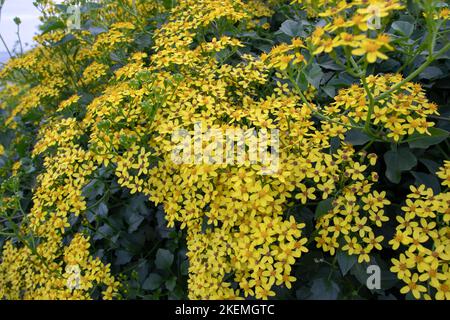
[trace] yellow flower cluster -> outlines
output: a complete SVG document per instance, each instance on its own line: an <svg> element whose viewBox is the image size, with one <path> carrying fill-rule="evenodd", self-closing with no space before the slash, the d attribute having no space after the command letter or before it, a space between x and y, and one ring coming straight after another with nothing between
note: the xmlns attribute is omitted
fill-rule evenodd
<svg viewBox="0 0 450 320"><path fill-rule="evenodd" d="M58 121L55 120L46 125L45 125L40 128L39 137L43 137L35 144L33 151L33 155L38 155L44 153L48 149L54 146L63 147L69 148L73 146L73 140L81 136L84 132L80 127L75 118L63 118Z"/></svg>
<svg viewBox="0 0 450 320"><path fill-rule="evenodd" d="M335 193L345 173L362 179L364 169L356 170L351 147L344 144L335 155L329 154L331 137L344 138L345 129L342 125L325 123L315 126L310 109L300 104L300 99L285 85L280 83L267 95L258 97L258 86L267 85L272 68L281 68L274 59L285 50L281 48L260 59L247 55L242 55L242 62L232 66L216 60L215 53L225 50L235 50L242 44L229 36L195 42L203 27L222 17L245 25L251 16L247 6L262 6L260 2L223 1L220 11L214 1L184 1L173 11L170 21L156 31L154 53L147 68L145 61L147 57L143 52L132 55L128 64L116 71L116 79L89 105L81 126L90 134L90 149L98 165L114 165L119 184L131 191L145 194L156 203L163 203L169 226L180 223L182 228L187 228L190 265L189 298L235 298L241 296L269 297L274 294L273 286L282 284L289 287L294 279L290 274L292 264L306 250L301 231L303 224L296 222L293 216L285 217L284 211L294 200L304 204L317 198L326 199ZM182 128L193 135L198 124L202 126L201 133L204 138L208 129L223 131L239 129L245 132L254 128L264 133L274 129L280 130L279 167L272 175L262 175L268 164L252 162L248 157L240 164L224 164L196 163L192 156L187 163L174 163L170 157L178 144L173 139L173 134ZM294 50L302 46L301 41L295 40L286 50ZM251 141L245 141L245 150L251 149ZM238 288L230 287L233 281L240 284ZM186 145L191 147L197 142L191 141ZM255 13L271 10L256 10Z"/></svg>
<svg viewBox="0 0 450 320"><path fill-rule="evenodd" d="M395 237L389 242L394 250L402 250L397 259L393 257L391 271L397 274L398 278L404 282L405 286L400 291L404 294L410 293L417 299L422 297L426 299L450 300L450 271L449 267L450 259L450 192L442 192L438 194L434 194L433 190L423 185L418 187L410 186L411 192L408 196L405 205L401 208L404 214L396 218L398 222ZM443 186L447 185L450 178L450 161L445 161L445 166L439 172L439 177L444 178Z"/></svg>
<svg viewBox="0 0 450 320"><path fill-rule="evenodd" d="M323 18L327 23L325 26L317 28L307 42L312 44L314 54L327 53L331 53L335 48L342 47L347 58L353 55L360 56L364 55L368 63L372 63L376 62L377 58L384 59L388 58L383 51L394 49L389 44L390 41L389 36L378 31L381 27L381 19L389 15L391 11L399 10L403 8L399 1L395 0L383 1L384 0L354 1L312 1L294 0L293 3L301 3L311 15L317 16ZM377 31L377 37L369 37L367 33L369 29ZM380 26L374 26L372 25L379 22Z"/></svg>
<svg viewBox="0 0 450 320"><path fill-rule="evenodd" d="M291 45L283 44L276 46L271 50L269 54L263 54L261 57L262 61L266 62L269 66L277 69L283 71L288 67L291 62L294 65L298 65L305 61L304 56L300 53L300 49L305 47L303 41L297 38L294 38Z"/></svg>
<svg viewBox="0 0 450 320"><path fill-rule="evenodd" d="M59 50L55 48L54 44L62 40L66 34L64 31L59 30L43 34L35 37L36 42L40 44L23 55L10 59L6 65L0 71L0 79L6 80L13 79L17 74L37 85L30 87L26 84L17 84L9 85L2 90L2 99L7 100L0 103L0 109L2 105L10 107L5 124L12 129L16 129L19 122L16 118L20 118L25 116L34 110L43 107L48 114L52 115L54 111L55 103L60 103L67 91L80 89L78 84L79 78L76 68L77 66L83 70L88 66L87 62L92 52L88 50L89 54L83 54L85 47L82 46L79 54L75 57L65 54L63 50ZM91 45L83 38L84 33L74 35L75 39L85 46ZM62 104L59 112L69 105ZM96 72L90 71L91 77L96 77L95 73ZM18 103L5 103L13 101L14 97Z"/></svg>
<svg viewBox="0 0 450 320"><path fill-rule="evenodd" d="M133 24L129 22L123 23L117 23L112 25L108 31L99 35L96 40L92 47L91 56L93 58L98 58L102 56L107 54L115 49L128 43L132 41L132 38L130 37L131 31L135 28Z"/></svg>
<svg viewBox="0 0 450 320"><path fill-rule="evenodd" d="M86 85L91 84L95 84L96 81L100 80L105 76L107 75L107 71L109 70L109 66L94 61L93 63L86 68L83 72L82 79L81 79L79 84L83 84Z"/></svg>
<svg viewBox="0 0 450 320"><path fill-rule="evenodd" d="M348 55L365 55L369 64L384 56L383 49L390 49L388 38L383 33L372 39L363 34L375 7L381 18L402 7L397 0L382 1L319 1L293 1L311 6L310 13L326 19L327 23L306 40L293 39L291 44L281 44L261 56L241 52L242 41L220 32L224 25L246 31L268 27L266 21L273 13L271 5L278 1L182 0L170 12L165 23L155 28L152 48L145 53L133 47L133 33L147 23L148 17L164 10L160 4L146 1L125 1L131 6L124 10L112 2L97 13L108 30L95 36L85 31L74 32L74 37L80 47L76 57L64 54L50 45L64 38L63 31L50 32L37 38L42 45L19 58L12 59L0 73L4 80L19 72L38 83L29 89L8 84L2 92L2 100L19 97L17 103L2 103L10 129L22 124L20 118L42 105L46 108L33 149L32 156L43 159L43 170L37 178L32 207L20 231L25 243L7 242L3 249L0 267L0 298L88 299L94 288L98 288L105 299L117 297L119 284L111 274L110 266L91 256L89 238L83 234L71 232L70 218L85 214L88 209L82 191L99 169L110 168L115 174L118 184L132 193L140 193L156 204L163 204L168 225L186 229L189 264L189 299L233 299L247 297L266 299L275 295L276 286L291 287L296 278L290 274L296 261L307 251L304 225L291 210L294 206L328 205L326 212L318 218L314 239L318 248L333 255L339 250L358 256L358 262L368 261L373 250L380 250L384 237L378 231L388 219L383 209L390 203L383 191L373 188L379 177L368 169L376 164L377 155L358 152L343 140L348 127L369 121L377 136L398 141L415 133L426 134L433 123L427 121L428 115L437 114L437 106L428 101L420 85L407 82L399 90L373 102L363 86L354 85L339 92L333 103L319 110L303 99L309 94L291 90L289 85L272 78L287 78L282 74L291 65L304 64L303 49L315 54L328 53L341 46ZM397 217L399 222L408 221L391 242L393 246L408 245L401 276L416 297L424 290L417 283L429 281L438 298L448 298L448 192L435 196L421 186L408 198L405 218ZM279 149L273 140L259 149L271 149L268 163L247 153L240 159L235 155L232 162L210 161L221 155L208 151L210 146L220 146L222 142L210 136L211 130L224 134L243 132L246 138L242 143L236 135L230 140L245 151L255 150L255 140L278 129ZM399 75L367 76L367 87L374 98L386 93L403 78ZM201 150L201 155L190 154L180 163L172 157L181 145L186 150ZM11 212L16 197L1 199L0 208ZM437 173L449 187L450 163ZM318 121L314 116L318 110L334 121ZM186 140L177 136L181 131L194 138ZM38 239L38 243L27 243L27 235ZM430 257L438 259L436 275L429 271L437 265ZM17 161L11 175L19 171L21 163ZM233 63L229 63L223 56L233 57ZM419 253L424 255L423 261L415 259ZM50 59L56 53L60 59Z"/></svg>
<svg viewBox="0 0 450 320"><path fill-rule="evenodd" d="M449 188L450 186L450 161L445 161L444 164L444 166L436 173L438 177L442 180L442 185L445 187ZM444 221L448 222L448 215L446 218L444 215Z"/></svg>
<svg viewBox="0 0 450 320"><path fill-rule="evenodd" d="M194 49L191 44L202 26L224 17L232 21L239 21L249 17L245 9L246 3L224 1L220 11L213 1L183 1L173 14L174 18L159 30L155 39L157 53L152 57L151 66L146 68L142 62L146 55L136 54L128 65L117 72L118 79L127 81L118 83L90 104L85 120L86 126L92 126L91 143L100 164L114 163L119 184L130 189L132 193L141 192L148 195L156 203L163 203L170 226L180 221L182 228L187 227L190 264L190 298L235 298L241 295L265 298L274 295L272 288L275 284L290 285L294 278L289 275L295 259L308 249L303 246L307 240L301 238L302 225L291 219L282 219L283 208L290 194L286 182L280 183L280 179L293 179L287 172L278 179L260 175L262 167L246 159L243 167L223 164L174 164L170 157L175 145L171 138L177 129L193 130L194 124L201 123L204 130L211 129L225 130L239 128L245 131L251 128L269 130L278 126L281 120L286 131L289 126L294 134L300 134L312 124L308 110L302 111L295 108L298 98L281 86L265 99L255 100L256 85L267 83L268 68L260 61L250 56L244 56L245 61L234 67L216 62L214 54L228 47L235 48L240 46L239 41L228 37L201 42ZM235 291L227 280L241 282L241 288ZM177 65L178 74L174 75L164 70ZM286 135L285 140L294 145L294 138ZM231 89L238 85L246 89L239 92ZM229 272L235 273L234 279L225 279ZM157 166L152 165L152 157L160 160ZM138 72L127 75L130 68ZM261 2L250 2L253 7ZM147 140L147 148L141 144Z"/></svg>
<svg viewBox="0 0 450 320"><path fill-rule="evenodd" d="M151 71L156 66L159 73L155 79L144 72L136 78L151 78L141 84L135 97L130 97L129 87L121 84L113 90L118 97L112 104L123 101L144 101L143 106L128 104L121 110L127 116L121 116L117 110L103 104L108 96L102 98L90 108L87 118L94 119L101 114L103 120L108 119L109 136L100 138L106 131L98 130L91 138L102 149L100 141L111 141L105 150L119 150L123 146L117 138L124 134L132 141L140 138L147 124L140 121L139 113L144 113L147 103L158 109L151 127L157 134L149 142L151 148L143 148L133 141L125 152L112 161L117 163L116 173L122 186L130 188L132 192L144 192L154 202L163 203L169 225L180 222L182 228L187 227L190 264L189 298L235 298L239 296L253 296L264 299L274 295L273 286L283 284L289 287L294 278L290 276L291 266L306 249L301 234L302 224L297 223L292 216L286 219L283 214L291 202L297 200L304 205L315 199L327 199L336 193L339 186L353 179L362 181L355 188L364 190L367 211L375 226L386 220L381 209L387 202L383 193L369 193L370 186L364 182L366 166L352 159L356 156L351 146L343 144L334 154L329 154L331 137L344 138L345 128L339 124L323 122L318 129L314 124L310 109L299 103L300 98L281 83L267 96L255 100L256 86L266 84L271 68L281 69L277 57L302 46L301 41L295 40L292 45L280 47L258 60L244 55L245 62L233 67L218 63L210 53L224 48L216 38L191 49L191 42L197 31L194 26L203 24L199 21L183 21L186 43L178 45L174 54L173 42L167 36L180 37L180 33L174 30L182 22L175 20L162 27L156 40L158 54L152 60ZM196 123L201 123L204 130L215 129L223 132L233 128L267 130L280 129L280 166L273 175L260 175L264 165L254 164L247 158L242 165L216 164L175 163L169 159L176 144L171 138L176 129L185 129L192 134ZM200 6L187 2L191 16L208 16L208 5L204 3ZM374 247L378 249L380 238L375 238L372 232L364 231L363 237L368 243L364 250ZM180 81L163 70L177 65ZM149 160L151 155L159 159L158 166L152 166ZM160 88L162 96L147 97L149 91L153 93ZM239 17L230 9L230 20ZM226 44L232 47L239 44L228 40ZM237 289L230 286L233 281L240 284ZM238 85L242 88L238 93L233 89ZM123 128L135 128L132 134ZM371 155L366 158L373 162L375 158ZM116 125L120 132L113 131ZM357 209L354 203L350 208Z"/></svg>
<svg viewBox="0 0 450 320"><path fill-rule="evenodd" d="M2 70L0 75L5 81L19 73L39 84L31 88L8 85L2 93L2 107L6 112L7 118L5 122L10 128L15 129L21 118L41 106L46 106L47 119L39 128L38 140L31 154L35 157L42 156L44 170L37 178L37 184L33 191L33 206L18 231L19 243L8 241L2 251L2 262L0 266L0 298L13 299L90 299L93 291L98 291L105 300L117 297L119 284L111 274L109 265L90 255L89 248L89 238L79 233L68 232L71 226L69 222L69 218L83 214L87 211L85 199L82 195L82 188L92 179L92 175L97 169L95 162L97 156L77 143L86 132L79 118L63 116L72 108L77 110L81 96L74 94L80 87L88 85L106 73L109 68L100 61L89 61L91 57L90 42L86 40L86 32L76 33L75 38L83 45L80 56L73 58L51 45L61 40L66 35L62 30L41 35L37 40L41 45L22 56L11 60ZM2 215L14 214L17 209L17 197L2 199ZM111 27L111 31L127 33L133 26L129 23L120 23ZM11 177L16 177L22 162L17 162L12 166ZM70 68L84 68L83 79L78 79L78 73ZM129 42L125 35L118 37L120 41ZM98 42L106 41L104 36L98 36ZM18 130L16 140L24 139ZM92 92L101 89L102 85L96 85ZM16 99L18 103L9 103L11 97ZM102 43L102 49L106 51L106 46ZM112 40L107 43L114 45Z"/></svg>
<svg viewBox="0 0 450 320"><path fill-rule="evenodd" d="M378 174L372 173L367 180L363 172L367 170L367 165L364 165L357 161L352 160L354 150L349 146L345 151L336 155L336 163L349 162L350 166L344 171L344 178L347 184L342 190L332 201L332 209L330 210L318 220L316 227L318 231L318 235L315 239L318 248L322 248L324 251L334 255L338 249L346 252L350 255L357 255L359 263L371 261L369 255L374 249L381 250L381 243L384 238L382 235L376 235L375 231L381 229L384 222L389 220L385 213L383 208L391 203L386 198L386 192L371 191L373 184L378 181ZM362 152L362 160L367 159L374 166L377 158L375 154L367 154Z"/></svg>
<svg viewBox="0 0 450 320"><path fill-rule="evenodd" d="M102 295L104 299L112 299L115 295L118 284L110 274L109 266L104 266L100 260L90 256L88 239L78 233L66 248L58 242L45 241L31 248L26 246L18 248L8 241L3 248L2 261L0 265L0 296L4 299L39 299L50 300L61 299L65 300L72 299L78 300L90 299L92 290L95 286L101 284L107 286ZM76 269L76 274L72 271Z"/></svg>
<svg viewBox="0 0 450 320"><path fill-rule="evenodd" d="M74 95L60 103L58 107L57 112L59 112L63 111L67 108L74 106L80 99L80 96L76 94Z"/></svg>
<svg viewBox="0 0 450 320"><path fill-rule="evenodd" d="M450 8L445 7L440 9L439 13L436 18L438 19L449 20L450 20Z"/></svg>
<svg viewBox="0 0 450 320"><path fill-rule="evenodd" d="M35 237L40 239L39 243L20 247L14 247L12 242L8 242L3 253L3 259L0 269L0 296L9 299L46 299L89 298L93 286L105 286L103 293L104 299L111 299L117 291L119 283L110 275L109 266L104 264L98 259L90 256L88 239L77 233L68 248L64 248L63 239L66 228L71 227L67 220L71 214L78 215L86 210L86 205L81 193L81 189L95 168L90 158L89 152L85 152L75 145L67 142L67 138L63 137L60 142L71 145L66 147L60 146L57 155L53 157L46 157L44 165L46 170L38 178L38 185L33 198L33 207L27 218L30 222L20 232L25 236L31 233ZM75 265L82 270L80 286L72 289L67 284L67 280L64 271L64 265L68 266ZM60 260L64 256L64 263Z"/></svg>
<svg viewBox="0 0 450 320"><path fill-rule="evenodd" d="M445 21L450 19L450 8L446 7L441 7L443 8L435 7L437 8L433 8L435 12L430 15L433 19L437 20L441 19ZM427 15L428 14L424 13L424 17L427 17Z"/></svg>
<svg viewBox="0 0 450 320"><path fill-rule="evenodd" d="M401 141L406 137L415 133L422 134L430 134L428 128L432 127L434 123L427 120L428 116L438 114L436 104L428 101L424 91L420 85L412 82L407 82L403 84L398 92L389 94L384 98L380 99L375 102L370 114L369 108L370 100L367 96L366 90L361 86L353 85L346 89L340 90L339 94L334 98L334 102L324 108L323 113L331 117L340 119L343 122L349 124L364 124L369 118L378 136L390 140L397 142ZM386 74L388 75L370 76L367 77L367 85L373 97L377 97L389 90L396 84L403 80L402 76L397 74Z"/></svg>

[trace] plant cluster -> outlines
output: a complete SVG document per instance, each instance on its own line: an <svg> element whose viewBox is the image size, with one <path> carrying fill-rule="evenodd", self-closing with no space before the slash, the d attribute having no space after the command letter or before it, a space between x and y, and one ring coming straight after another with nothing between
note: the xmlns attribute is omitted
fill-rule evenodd
<svg viewBox="0 0 450 320"><path fill-rule="evenodd" d="M254 0L104 1L97 3L82 1L82 30L66 29L67 9L75 0L58 6L47 0L37 1L43 13L41 31L35 48L10 60L0 71L0 299L132 299L187 298L191 299L292 298L385 298L450 299L450 224L449 92L445 90L449 76L449 7L436 0L401 1L397 0L313 1ZM247 151L254 147L253 130L260 137L276 129L280 141L264 146L277 161L276 170L267 173L268 165L245 154L242 161L210 161L219 154L204 152L181 163L173 160L178 148L204 150L224 143L209 136L209 132L244 132L248 140L230 139ZM381 288L366 288L368 265L378 265L382 274ZM198 137L202 139L183 139L179 132Z"/></svg>

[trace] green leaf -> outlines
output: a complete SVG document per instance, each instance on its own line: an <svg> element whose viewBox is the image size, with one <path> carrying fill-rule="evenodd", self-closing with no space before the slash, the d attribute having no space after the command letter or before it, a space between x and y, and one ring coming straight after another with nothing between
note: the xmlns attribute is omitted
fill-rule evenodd
<svg viewBox="0 0 450 320"><path fill-rule="evenodd" d="M147 276L149 272L149 262L145 259L142 258L138 260L138 265L135 270L136 270L138 276L137 278L142 285L144 281L145 282Z"/></svg>
<svg viewBox="0 0 450 320"><path fill-rule="evenodd" d="M320 62L319 64L320 66L325 69L336 71L341 71L345 69L341 66L337 64L331 59L328 60L323 62Z"/></svg>
<svg viewBox="0 0 450 320"><path fill-rule="evenodd" d="M345 252L339 251L337 253L337 259L342 275L345 276L348 272L355 264L357 261L357 257L354 255L350 255Z"/></svg>
<svg viewBox="0 0 450 320"><path fill-rule="evenodd" d="M153 273L149 275L149 276L144 282L142 286L143 289L148 290L154 290L160 287L163 282L163 280L161 276L155 273Z"/></svg>
<svg viewBox="0 0 450 320"><path fill-rule="evenodd" d="M334 98L336 95L336 88L334 86L330 86L328 85L323 87L322 86L323 91L331 98Z"/></svg>
<svg viewBox="0 0 450 320"><path fill-rule="evenodd" d="M176 0L163 0L163 4L166 10L167 9L172 9L176 4Z"/></svg>
<svg viewBox="0 0 450 320"><path fill-rule="evenodd" d="M127 222L129 226L128 229L128 233L132 233L137 230L140 225L144 219L145 218L135 212L133 212L133 213L127 216L126 219Z"/></svg>
<svg viewBox="0 0 450 320"><path fill-rule="evenodd" d="M93 26L91 27L89 27L88 30L92 35L96 36L102 33L107 32L107 29L101 27Z"/></svg>
<svg viewBox="0 0 450 320"><path fill-rule="evenodd" d="M420 134L416 133L410 136L408 140L410 148L414 148L425 149L433 145L438 144L447 139L450 135L448 131L438 128L429 128L430 135L424 134Z"/></svg>
<svg viewBox="0 0 450 320"><path fill-rule="evenodd" d="M96 199L98 196L102 196L105 192L105 184L102 180L98 179L92 179L83 189L83 196L92 201L91 205L95 204L97 202Z"/></svg>
<svg viewBox="0 0 450 320"><path fill-rule="evenodd" d="M419 161L423 163L426 166L430 173L434 174L439 170L440 166L440 164L432 160L428 159L419 159Z"/></svg>
<svg viewBox="0 0 450 320"><path fill-rule="evenodd" d="M407 6L408 12L409 10L412 15L418 15L421 9L421 6L419 2L415 0L407 0Z"/></svg>
<svg viewBox="0 0 450 320"><path fill-rule="evenodd" d="M101 202L98 206L96 210L95 209L96 214L97 214L102 217L106 217L108 213L109 210L107 205L103 202Z"/></svg>
<svg viewBox="0 0 450 320"><path fill-rule="evenodd" d="M306 77L309 83L317 89L319 89L321 81L324 75L320 66L316 64L315 64L306 71L305 72Z"/></svg>
<svg viewBox="0 0 450 320"><path fill-rule="evenodd" d="M367 269L369 265L374 264L376 263L372 257L370 263L362 262L364 263L356 263L351 269L350 274L352 274L362 285L366 286L366 284L368 277Z"/></svg>
<svg viewBox="0 0 450 320"><path fill-rule="evenodd" d="M62 39L52 44L52 46L58 46L66 44L77 39L73 34L66 34Z"/></svg>
<svg viewBox="0 0 450 320"><path fill-rule="evenodd" d="M148 34L144 34L136 37L135 41L139 49L145 49L150 47L153 46L153 41L152 37Z"/></svg>
<svg viewBox="0 0 450 320"><path fill-rule="evenodd" d="M384 154L384 158L386 165L386 176L391 182L395 183L399 183L401 179L401 175L403 171L406 171L411 169L417 165L417 159L414 154L409 151L408 148L399 148L397 151L393 150L389 151Z"/></svg>
<svg viewBox="0 0 450 320"><path fill-rule="evenodd" d="M281 32L291 37L301 36L302 27L301 29L301 23L291 20L287 20L283 22L280 29Z"/></svg>
<svg viewBox="0 0 450 320"><path fill-rule="evenodd" d="M378 292L388 290L397 284L399 281L394 273L390 272L388 263L387 263L379 257L377 256L375 257L371 257L371 261L369 263L365 262L360 264L360 263L355 264L352 268L350 272L362 285L366 286L369 275L367 270L370 265L377 265L380 269L381 274L380 275L380 290L376 289L370 290Z"/></svg>
<svg viewBox="0 0 450 320"><path fill-rule="evenodd" d="M418 184L422 184L433 189L434 194L437 194L441 192L440 182L439 181L435 175L436 174L427 174L425 173L412 171L411 174L415 177L417 185Z"/></svg>
<svg viewBox="0 0 450 320"><path fill-rule="evenodd" d="M181 275L185 275L184 276L188 275L189 267L189 263L187 259L185 260L181 263L180 270Z"/></svg>
<svg viewBox="0 0 450 320"><path fill-rule="evenodd" d="M155 264L157 268L162 270L166 270L170 268L172 264L174 259L174 255L169 251L165 249L159 249L156 255L156 257Z"/></svg>
<svg viewBox="0 0 450 320"><path fill-rule="evenodd" d="M310 289L306 286L301 286L296 292L296 298L299 300L304 300L308 299L311 295L311 293Z"/></svg>
<svg viewBox="0 0 450 320"><path fill-rule="evenodd" d="M339 286L334 282L333 281L322 278L314 279L311 289L312 294L311 299L316 300L336 300L338 297L340 290Z"/></svg>
<svg viewBox="0 0 450 320"><path fill-rule="evenodd" d="M175 277L171 277L170 279L165 282L166 289L167 288L169 291L173 291L176 285L176 282L177 278Z"/></svg>
<svg viewBox="0 0 450 320"><path fill-rule="evenodd" d="M332 198L328 198L319 202L316 208L315 213L315 218L317 219L321 217L327 213L332 209L332 204L333 200Z"/></svg>
<svg viewBox="0 0 450 320"><path fill-rule="evenodd" d="M346 133L345 141L355 146L363 145L370 141L371 139L368 135L361 130L357 129L352 129Z"/></svg>
<svg viewBox="0 0 450 320"><path fill-rule="evenodd" d="M341 141L339 137L332 137L330 141L330 153L334 154L338 152L337 151L341 146Z"/></svg>
<svg viewBox="0 0 450 320"><path fill-rule="evenodd" d="M305 73L302 71L299 75L296 81L297 83L297 84L301 90L306 91L308 88L308 80Z"/></svg>
<svg viewBox="0 0 450 320"><path fill-rule="evenodd" d="M46 33L60 29L65 29L66 27L66 26L65 22L57 18L51 18L51 20L50 20L42 26L40 28L42 32L42 34L46 34Z"/></svg>
<svg viewBox="0 0 450 320"><path fill-rule="evenodd" d="M115 262L118 265L123 265L129 262L132 258L132 254L127 251L123 250L117 250L115 254L117 258Z"/></svg>
<svg viewBox="0 0 450 320"><path fill-rule="evenodd" d="M439 68L434 66L430 66L426 68L419 76L420 79L432 80L437 79L444 75L443 71Z"/></svg>
<svg viewBox="0 0 450 320"><path fill-rule="evenodd" d="M392 27L397 33L406 37L410 37L412 34L414 29L414 25L408 22L404 21L397 21L392 24Z"/></svg>
<svg viewBox="0 0 450 320"><path fill-rule="evenodd" d="M114 232L114 231L111 227L106 224L104 224L96 230L96 234L94 235L93 240L99 240L110 237Z"/></svg>
<svg viewBox="0 0 450 320"><path fill-rule="evenodd" d="M21 158L25 158L27 157L27 153L29 146L29 141L24 136L24 138L19 140L15 145L17 153L18 153Z"/></svg>

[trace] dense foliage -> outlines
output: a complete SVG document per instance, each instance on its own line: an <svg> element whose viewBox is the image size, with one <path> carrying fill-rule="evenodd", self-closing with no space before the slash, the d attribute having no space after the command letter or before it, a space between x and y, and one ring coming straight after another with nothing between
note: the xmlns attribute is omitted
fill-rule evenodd
<svg viewBox="0 0 450 320"><path fill-rule="evenodd" d="M37 47L12 59L0 70L0 298L9 299L226 299L248 298L307 299L450 299L450 169L449 148L450 112L448 84L450 79L449 5L435 0L357 0L353 1L297 0L209 0L147 1L141 0L67 1L63 6L42 0L35 2L42 11L42 24ZM208 143L207 130L279 131L279 145L277 170L267 174L267 164L246 157L241 163L213 163L191 156L188 162L178 163L171 157L179 144L178 129L191 133L200 130L202 150ZM81 1L81 30L67 29L68 6ZM373 264L381 269L381 287L367 288L367 268ZM251 139L244 141L245 151L253 148Z"/></svg>

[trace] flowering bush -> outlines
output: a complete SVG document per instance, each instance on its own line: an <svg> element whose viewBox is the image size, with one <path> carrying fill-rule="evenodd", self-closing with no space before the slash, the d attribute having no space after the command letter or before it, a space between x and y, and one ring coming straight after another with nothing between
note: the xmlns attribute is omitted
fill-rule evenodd
<svg viewBox="0 0 450 320"><path fill-rule="evenodd" d="M42 10L42 25L36 48L11 59L0 71L0 249L0 297L6 299L147 299L169 298L210 299L270 298L327 299L378 298L450 299L450 184L448 83L449 75L449 6L436 0L399 1L205 0L153 1L67 1L62 6L43 0L35 2ZM231 161L218 161L229 149L217 148L225 143L209 133L226 132L231 144L246 152L236 162L233 146ZM67 28L68 6L81 2L81 29ZM368 286L368 266L378 266L380 285ZM256 140L275 132L277 138L261 146ZM254 158L255 150L269 159ZM180 147L186 154L179 160Z"/></svg>

